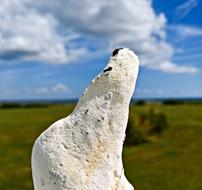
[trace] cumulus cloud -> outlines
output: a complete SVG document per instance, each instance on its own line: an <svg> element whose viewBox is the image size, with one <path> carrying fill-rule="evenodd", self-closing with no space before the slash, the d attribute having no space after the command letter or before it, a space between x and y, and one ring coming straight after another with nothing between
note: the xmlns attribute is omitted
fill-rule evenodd
<svg viewBox="0 0 202 190"><path fill-rule="evenodd" d="M17 59L26 61L33 60L37 60L50 63L64 63L71 62L78 58L81 55L85 54L86 50L83 48L69 49L69 51L66 50L65 45L67 43L71 43L71 41L74 36L70 33L67 39L64 36L60 35L57 29L59 25L58 21L49 13L42 14L37 11L33 6L34 1L28 0L24 0L20 1L16 0L2 0L0 8L0 56L1 60L15 60Z"/></svg>
<svg viewBox="0 0 202 190"><path fill-rule="evenodd" d="M162 13L157 15L153 9L151 0L114 0L110 1L104 0L103 1L87 0L76 1L70 0L20 0L2 0L0 11L0 60L36 60L51 63L69 63L91 55L93 53L102 52L106 53L117 47L124 46L129 47L139 54L142 65L151 69L155 69L167 72L184 73L192 73L198 70L192 67L175 65L171 60L175 50L166 40L166 16Z"/></svg>
<svg viewBox="0 0 202 190"><path fill-rule="evenodd" d="M52 86L48 87L45 86L37 87L35 91L38 95L39 94L48 95L49 93L49 95L53 93L62 94L66 94L70 92L70 89L65 85L61 83L57 83L59 84L56 84Z"/></svg>
<svg viewBox="0 0 202 190"><path fill-rule="evenodd" d="M56 85L52 87L52 91L55 93L68 93L70 91L68 87L61 83L57 84Z"/></svg>
<svg viewBox="0 0 202 190"><path fill-rule="evenodd" d="M199 70L197 68L190 66L189 67L185 66L180 66L180 67L175 64L174 64L167 62L167 63L165 62L160 65L160 70L165 72L174 73L187 73L194 74L199 72Z"/></svg>

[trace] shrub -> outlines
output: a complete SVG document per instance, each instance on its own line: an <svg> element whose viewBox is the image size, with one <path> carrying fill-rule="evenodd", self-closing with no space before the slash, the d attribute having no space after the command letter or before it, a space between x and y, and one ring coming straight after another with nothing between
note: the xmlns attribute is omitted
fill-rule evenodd
<svg viewBox="0 0 202 190"><path fill-rule="evenodd" d="M153 118L151 125L152 123L152 131L150 132L155 133L161 133L168 125L166 117L163 113L159 113L155 115L154 120Z"/></svg>
<svg viewBox="0 0 202 190"><path fill-rule="evenodd" d="M125 145L137 145L141 143L145 142L149 139L149 135L152 135L161 133L168 125L166 117L163 113L157 113L152 109L146 112L141 112L137 115L133 115L132 110L131 108L130 112L127 126L126 131L126 136Z"/></svg>
<svg viewBox="0 0 202 190"><path fill-rule="evenodd" d="M150 132L150 133L154 134L155 133L161 133L168 125L166 117L163 113L155 113L153 109L150 109L149 113L148 114L148 120L150 124L151 127Z"/></svg>
<svg viewBox="0 0 202 190"><path fill-rule="evenodd" d="M135 105L139 105L140 106L145 105L145 101L143 100L139 100L135 102Z"/></svg>
<svg viewBox="0 0 202 190"><path fill-rule="evenodd" d="M128 122L126 130L126 134L125 145L137 145L145 141L146 140L145 138L144 131L140 128L136 126L135 118L131 113L128 120Z"/></svg>

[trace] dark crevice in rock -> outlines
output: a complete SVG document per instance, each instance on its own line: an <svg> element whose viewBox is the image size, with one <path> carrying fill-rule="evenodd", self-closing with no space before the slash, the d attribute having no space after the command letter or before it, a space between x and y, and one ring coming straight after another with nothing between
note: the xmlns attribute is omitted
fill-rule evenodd
<svg viewBox="0 0 202 190"><path fill-rule="evenodd" d="M119 50L124 49L122 48L118 48L116 49L112 52L112 56L114 56L118 54Z"/></svg>
<svg viewBox="0 0 202 190"><path fill-rule="evenodd" d="M109 67L105 69L104 68L103 73L104 73L108 71L111 71L112 69L112 67Z"/></svg>

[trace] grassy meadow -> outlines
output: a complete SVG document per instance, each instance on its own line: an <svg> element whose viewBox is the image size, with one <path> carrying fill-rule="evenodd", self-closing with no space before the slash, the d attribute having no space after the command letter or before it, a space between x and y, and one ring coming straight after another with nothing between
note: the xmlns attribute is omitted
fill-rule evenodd
<svg viewBox="0 0 202 190"><path fill-rule="evenodd" d="M140 106L132 106L132 110L133 114L152 108L165 114L169 125L161 134L151 136L149 142L143 143L137 146L128 146L124 148L123 156L125 171L126 175L130 182L134 185L136 190L202 190L202 104L194 105L171 105L147 104ZM30 165L31 155L31 149L36 137L52 123L56 120L69 114L75 105L69 104L67 105L51 105L46 107L18 108L0 108L0 190L33 190Z"/></svg>

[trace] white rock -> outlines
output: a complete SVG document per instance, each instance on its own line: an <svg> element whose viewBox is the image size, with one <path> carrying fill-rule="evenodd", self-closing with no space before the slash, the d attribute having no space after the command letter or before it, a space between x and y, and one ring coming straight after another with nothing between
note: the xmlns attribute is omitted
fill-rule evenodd
<svg viewBox="0 0 202 190"><path fill-rule="evenodd" d="M114 56L110 57L107 67L96 77L85 91L74 110L69 116L58 121L53 124L39 136L34 145L32 155L32 171L35 190L125 190L133 190L132 186L127 180L125 176L122 161L122 149L128 117L129 107L129 103L134 90L138 73L139 63L137 56L130 50L125 48L117 49L113 52Z"/></svg>

